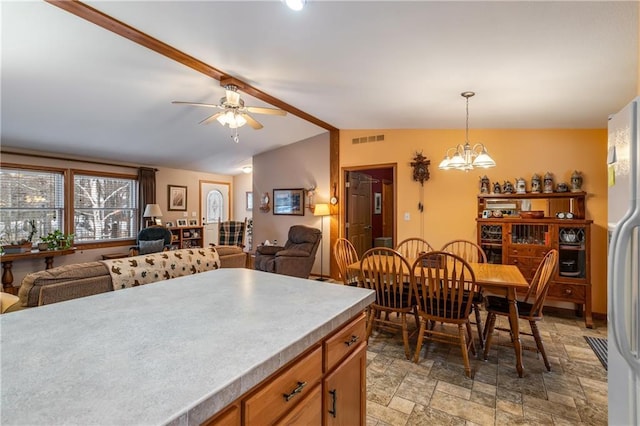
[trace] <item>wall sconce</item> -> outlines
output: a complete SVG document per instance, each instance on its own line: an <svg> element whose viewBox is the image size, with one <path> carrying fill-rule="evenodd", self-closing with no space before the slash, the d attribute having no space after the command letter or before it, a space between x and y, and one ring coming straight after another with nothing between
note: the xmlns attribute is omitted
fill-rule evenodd
<svg viewBox="0 0 640 426"><path fill-rule="evenodd" d="M262 212L266 213L270 211L270 198L269 194L270 193L264 192L260 198L260 204L259 208Z"/></svg>
<svg viewBox="0 0 640 426"><path fill-rule="evenodd" d="M314 200L316 187L314 186L313 186L305 190L307 194L307 205L310 211L313 212L315 208L315 204Z"/></svg>

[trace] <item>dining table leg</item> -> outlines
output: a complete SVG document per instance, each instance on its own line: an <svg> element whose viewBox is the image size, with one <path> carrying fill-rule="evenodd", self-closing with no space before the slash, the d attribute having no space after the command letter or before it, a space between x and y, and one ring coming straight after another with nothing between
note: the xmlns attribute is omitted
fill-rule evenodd
<svg viewBox="0 0 640 426"><path fill-rule="evenodd" d="M510 327L513 339L513 344L516 357L516 367L519 377L523 377L524 370L522 360L522 348L520 339L518 318L519 318L516 300L516 293L514 288L508 288L507 298L509 306L509 317Z"/></svg>

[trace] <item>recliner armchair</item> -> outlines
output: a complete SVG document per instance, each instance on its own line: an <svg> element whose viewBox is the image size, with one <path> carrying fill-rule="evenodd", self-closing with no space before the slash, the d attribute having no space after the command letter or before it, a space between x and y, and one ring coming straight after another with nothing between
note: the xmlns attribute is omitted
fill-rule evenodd
<svg viewBox="0 0 640 426"><path fill-rule="evenodd" d="M288 239L284 246L260 246L257 248L254 266L254 269L268 272L304 278L308 278L315 260L316 253L318 249L321 239L321 230L303 225L294 225L289 230Z"/></svg>
<svg viewBox="0 0 640 426"><path fill-rule="evenodd" d="M171 247L172 235L170 230L163 226L153 226L142 229L138 234L137 241L137 245L130 248L129 256L135 256L141 254L146 254L169 250Z"/></svg>

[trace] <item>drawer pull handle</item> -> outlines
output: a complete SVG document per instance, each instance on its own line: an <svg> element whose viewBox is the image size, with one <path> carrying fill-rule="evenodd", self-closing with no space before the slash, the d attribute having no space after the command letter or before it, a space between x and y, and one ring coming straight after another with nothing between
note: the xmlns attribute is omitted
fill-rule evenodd
<svg viewBox="0 0 640 426"><path fill-rule="evenodd" d="M572 289L565 289L565 293L569 295L573 293Z"/></svg>
<svg viewBox="0 0 640 426"><path fill-rule="evenodd" d="M354 335L352 335L349 341L345 341L344 343L349 347L350 346L358 341L358 336Z"/></svg>
<svg viewBox="0 0 640 426"><path fill-rule="evenodd" d="M336 394L337 393L336 389L334 389L329 391L332 397L332 409L328 412L333 416L331 417L336 418L337 414L337 410L336 403L337 399Z"/></svg>
<svg viewBox="0 0 640 426"><path fill-rule="evenodd" d="M297 383L297 387L294 389L288 394L283 394L285 401L290 401L293 397L302 392L303 388L306 386L306 382L302 382L298 381Z"/></svg>

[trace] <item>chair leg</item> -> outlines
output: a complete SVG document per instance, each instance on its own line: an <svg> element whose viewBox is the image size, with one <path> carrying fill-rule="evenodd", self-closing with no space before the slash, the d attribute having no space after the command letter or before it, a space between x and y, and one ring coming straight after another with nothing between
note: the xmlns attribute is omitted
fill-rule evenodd
<svg viewBox="0 0 640 426"><path fill-rule="evenodd" d="M463 359L465 371L465 375L470 378L472 378L468 350L466 340L466 334L467 332L461 323L458 326L458 332Z"/></svg>
<svg viewBox="0 0 640 426"><path fill-rule="evenodd" d="M474 303L473 307L475 315L476 325L478 333L479 340L479 344L481 349L484 348L484 336L482 324L480 311L478 305Z"/></svg>
<svg viewBox="0 0 640 426"><path fill-rule="evenodd" d="M536 321L531 320L529 321L532 333L534 337L538 350L542 355L545 365L548 371L552 371L544 348L544 347L537 325Z"/></svg>
<svg viewBox="0 0 640 426"><path fill-rule="evenodd" d="M496 318L496 314L489 312L486 320L485 331L486 337L484 349L484 357L483 355L484 360L488 360L488 355L492 340L495 324Z"/></svg>
<svg viewBox="0 0 640 426"><path fill-rule="evenodd" d="M417 305L414 305L413 310L416 323L416 329L419 329L420 327L420 318L418 313L418 309Z"/></svg>
<svg viewBox="0 0 640 426"><path fill-rule="evenodd" d="M401 312L402 329L403 339L406 358L406 359L410 359L410 351L409 344L408 331L407 316L405 312Z"/></svg>
<svg viewBox="0 0 640 426"><path fill-rule="evenodd" d="M425 331L426 333L427 321L423 319L420 323L420 324L417 341L417 345L414 357L414 362L417 363L419 362L420 350L421 352L423 341Z"/></svg>
<svg viewBox="0 0 640 426"><path fill-rule="evenodd" d="M470 321L465 322L465 326L467 333L467 338L469 343L469 347L471 350L473 355L476 356L476 352L472 329L471 326Z"/></svg>
<svg viewBox="0 0 640 426"><path fill-rule="evenodd" d="M373 323L374 323L376 319L377 311L374 307L370 306L369 309L369 317L367 326L366 335L367 343L368 341L370 336L372 332L373 327Z"/></svg>

